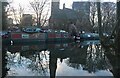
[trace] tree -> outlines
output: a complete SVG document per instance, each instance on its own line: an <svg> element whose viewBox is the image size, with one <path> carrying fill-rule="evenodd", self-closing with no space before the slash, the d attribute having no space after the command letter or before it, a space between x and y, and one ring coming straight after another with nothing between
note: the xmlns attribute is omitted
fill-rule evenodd
<svg viewBox="0 0 120 78"><path fill-rule="evenodd" d="M21 24L22 19L21 21L22 17L23 13L24 15L24 9L19 3L18 15L19 13L19 24Z"/></svg>
<svg viewBox="0 0 120 78"><path fill-rule="evenodd" d="M7 8L7 12L8 16L13 18L16 24L20 24L21 22L22 15L24 14L24 9L21 5L20 3L18 9L16 9L10 4L13 2L9 3L8 7Z"/></svg>
<svg viewBox="0 0 120 78"><path fill-rule="evenodd" d="M116 32L115 43L117 47L117 52L119 52L120 48L119 44L120 46L120 35L119 37L120 33L120 10L119 12L120 6L120 1L118 1L117 4L117 21L116 30L115 28Z"/></svg>
<svg viewBox="0 0 120 78"><path fill-rule="evenodd" d="M102 24L103 32L107 33L111 33L111 31L113 28L114 26L115 28L116 18L116 4L112 2L104 2L103 4L102 2L101 8L102 22Z"/></svg>
<svg viewBox="0 0 120 78"><path fill-rule="evenodd" d="M110 35L111 31L115 25L116 23L116 4L112 2L104 2L99 4L99 7L98 6L98 1L97 3L95 2L91 2L90 11L90 19L91 25L93 29L93 32L95 27L99 28L100 24L100 22L98 27L98 23L97 25L98 21L95 20L98 19L98 17L96 17L98 9L97 11L98 8L100 9L99 12L98 16L102 16L100 17L99 18L100 18L99 21L101 20L101 25L100 29L102 29L98 31L101 31L103 33L104 32L105 33L109 33Z"/></svg>
<svg viewBox="0 0 120 78"><path fill-rule="evenodd" d="M95 29L96 18L97 6L96 2L91 2L90 5L90 21L92 28L93 33L95 31L94 27Z"/></svg>
<svg viewBox="0 0 120 78"><path fill-rule="evenodd" d="M42 26L40 27L44 26L47 21L48 16L49 14L48 15L49 11L49 9L50 3L49 5L49 0L35 0L32 2L30 2L30 4L34 11L36 15L37 22L37 26Z"/></svg>
<svg viewBox="0 0 120 78"><path fill-rule="evenodd" d="M103 46L106 46L106 42L107 43L111 44L108 42L111 40L109 38L103 35L102 25L102 21L100 20L102 20L101 9L101 5L100 1L98 2L97 3L97 11L98 15L97 13L98 17L98 28L100 41Z"/></svg>
<svg viewBox="0 0 120 78"><path fill-rule="evenodd" d="M7 15L6 6L9 4L6 2L2 2L2 19L3 17L2 22L2 30L6 30L7 28Z"/></svg>
<svg viewBox="0 0 120 78"><path fill-rule="evenodd" d="M101 22L101 9L100 11L101 5L99 4L101 4L98 0L97 5L97 9L98 21L98 26L100 39L102 39L103 34L102 33L102 28L101 25L102 27Z"/></svg>

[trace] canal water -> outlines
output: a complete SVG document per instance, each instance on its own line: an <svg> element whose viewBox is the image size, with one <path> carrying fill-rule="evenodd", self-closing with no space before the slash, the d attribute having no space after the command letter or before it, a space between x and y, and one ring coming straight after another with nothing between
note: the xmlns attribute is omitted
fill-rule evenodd
<svg viewBox="0 0 120 78"><path fill-rule="evenodd" d="M5 57L7 60L6 67L8 70L6 74L8 76L52 76L53 78L56 76L110 76L110 77L114 76L114 72L113 72L116 65L112 64L116 61L114 60L113 60L111 61L111 57L115 55L113 49L109 47L109 51L107 51L103 48L99 42L100 41L82 41L84 42L80 42L62 43L52 43L46 44L42 43L34 44L23 44L5 45L3 46L4 50L3 50L5 54L6 52L6 57Z"/></svg>

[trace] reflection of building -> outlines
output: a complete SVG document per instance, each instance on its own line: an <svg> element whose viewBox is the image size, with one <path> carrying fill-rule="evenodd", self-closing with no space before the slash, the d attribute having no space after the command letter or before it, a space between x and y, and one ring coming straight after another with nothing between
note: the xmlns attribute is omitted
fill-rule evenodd
<svg viewBox="0 0 120 78"><path fill-rule="evenodd" d="M28 14L23 14L21 22L22 26L32 26L32 15Z"/></svg>
<svg viewBox="0 0 120 78"><path fill-rule="evenodd" d="M89 18L89 8L90 10L89 6L90 8L89 2L84 2L84 5L85 3L84 7L82 4L81 6L81 8L80 6L78 10L78 8L76 9L77 6L74 5L77 3L79 4L80 3L81 5L83 2L74 2L73 5L73 9L65 8L65 4L63 4L63 9L59 9L59 1L55 1L57 2L52 2L51 11L51 16L49 20L50 26L51 28L56 29L63 29L67 31L68 31L69 26L68 28L70 21L71 21L76 24L77 20L79 20L83 19L84 21L87 21L85 20ZM83 8L84 9L84 13L80 13L83 12ZM81 12L77 11L80 10ZM84 19L85 18L84 20L83 18L84 15ZM82 23L78 24L80 25ZM78 21L80 22L82 21ZM85 24L87 24L86 22ZM77 28L79 28L78 26Z"/></svg>

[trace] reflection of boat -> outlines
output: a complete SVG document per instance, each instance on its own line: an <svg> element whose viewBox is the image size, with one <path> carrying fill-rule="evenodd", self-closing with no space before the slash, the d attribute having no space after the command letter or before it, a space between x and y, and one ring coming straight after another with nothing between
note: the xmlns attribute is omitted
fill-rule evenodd
<svg viewBox="0 0 120 78"><path fill-rule="evenodd" d="M100 41L98 40L88 40L80 42L80 45L83 46L95 44L95 45L100 44Z"/></svg>
<svg viewBox="0 0 120 78"><path fill-rule="evenodd" d="M80 34L80 39L83 40L99 40L99 34L95 33L82 33L84 34Z"/></svg>
<svg viewBox="0 0 120 78"><path fill-rule="evenodd" d="M44 44L22 44L8 45L4 45L4 47L6 47L8 51L13 52L34 52L39 51L37 52L48 49L49 50L56 49L60 50L59 49L63 51L62 49L67 48L69 44L70 43L56 43L52 44L52 43L47 44L43 43Z"/></svg>

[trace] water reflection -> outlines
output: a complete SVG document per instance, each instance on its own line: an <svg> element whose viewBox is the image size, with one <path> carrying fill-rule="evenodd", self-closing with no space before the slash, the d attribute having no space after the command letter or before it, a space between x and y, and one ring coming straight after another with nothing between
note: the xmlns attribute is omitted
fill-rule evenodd
<svg viewBox="0 0 120 78"><path fill-rule="evenodd" d="M113 76L112 72L110 71L112 68L112 66L110 62L105 53L105 49L103 49L99 43L99 41L87 41L89 42L84 41L86 42L81 42L75 43L77 42L69 43L52 44L30 45L16 45L4 46L5 49L7 53L7 55L6 57L8 61L7 62L7 67L9 70L7 76L50 76L50 78L55 78L55 76Z"/></svg>
<svg viewBox="0 0 120 78"><path fill-rule="evenodd" d="M20 76L24 76L28 75L29 77L29 75L34 76L40 76L38 75L43 76L47 76L45 75L49 73L47 73L49 66L49 57L48 55L49 51L42 51L37 53L33 55L28 56L30 55L28 54L27 53L27 57L22 55L22 53L19 53L19 52L11 54L11 53L7 51L7 61L8 59L7 68L11 69L10 70L9 72L8 70L8 76L12 76L10 75L14 76L15 75ZM24 71L26 72L23 72Z"/></svg>
<svg viewBox="0 0 120 78"><path fill-rule="evenodd" d="M89 71L89 73L93 73L92 72L94 73L100 70L106 70L110 68L110 64L108 64L109 61L107 59L104 52L105 52L103 48L102 49L101 45L97 45L93 44L91 45L89 45L87 49L87 55L85 69Z"/></svg>

